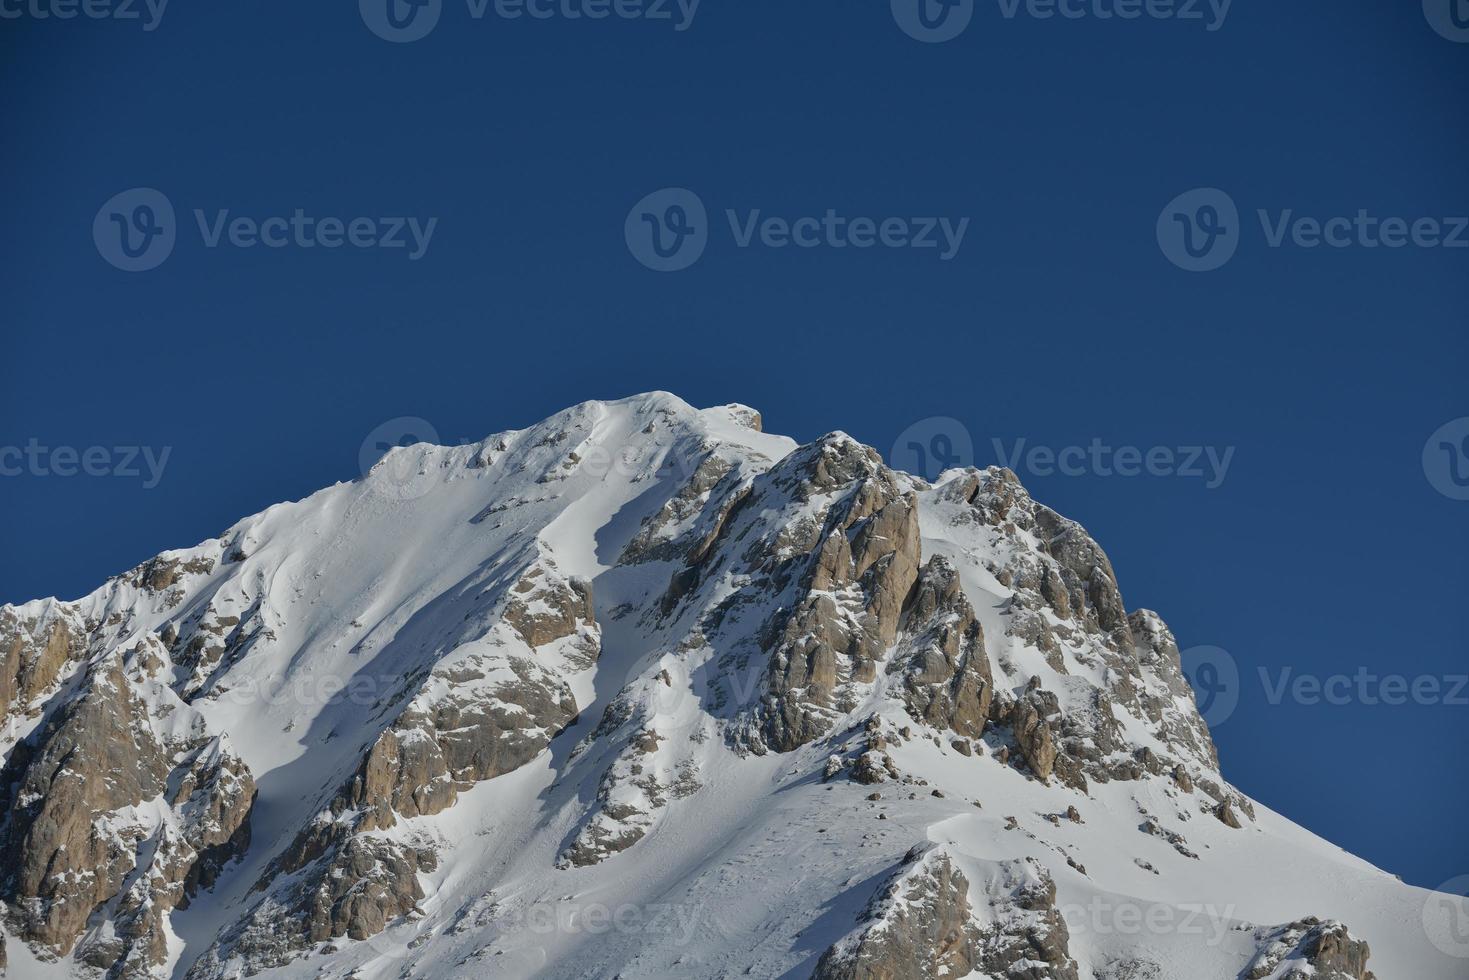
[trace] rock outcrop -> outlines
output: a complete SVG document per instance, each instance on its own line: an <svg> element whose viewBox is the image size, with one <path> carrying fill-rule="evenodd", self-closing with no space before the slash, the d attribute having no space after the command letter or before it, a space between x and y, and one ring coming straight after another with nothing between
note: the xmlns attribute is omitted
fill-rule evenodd
<svg viewBox="0 0 1469 980"><path fill-rule="evenodd" d="M1308 918L1258 934L1260 950L1241 976L1242 980L1373 980L1375 975L1366 968L1370 950L1366 942L1353 937L1344 923Z"/></svg>
<svg viewBox="0 0 1469 980"><path fill-rule="evenodd" d="M977 946L976 963L981 974L1025 980L1078 980L1078 968L1069 951L1069 934L1064 918L1056 906L1056 887L1049 873L1033 858L1000 863L987 888L989 925L983 929Z"/></svg>
<svg viewBox="0 0 1469 980"><path fill-rule="evenodd" d="M779 463L770 476L773 486L787 492L797 504L818 507L781 528L772 544L770 557L800 578L795 607L766 626L768 661L758 718L762 743L778 751L790 751L827 733L845 706L842 688L849 684L869 684L876 678L876 666L897 636L901 608L918 575L919 550L916 500L880 462L873 451L844 437L829 437ZM836 498L823 508L823 498Z"/></svg>
<svg viewBox="0 0 1469 980"><path fill-rule="evenodd" d="M24 714L31 710L36 699L55 685L66 665L80 659L86 651L86 627L80 615L69 605L53 601L28 604L32 608L0 607L0 718L13 713Z"/></svg>
<svg viewBox="0 0 1469 980"><path fill-rule="evenodd" d="M413 910L424 895L418 876L438 866L435 841L410 833L406 839L380 836L403 821L442 813L474 784L516 770L541 753L580 714L566 678L595 664L601 638L588 583L559 575L554 562L542 556L515 580L483 636L475 620L464 623L462 641L424 680L415 695L367 749L355 774L273 863L255 889L263 894L252 910L197 967L202 974L232 959L249 964L252 971L284 963L314 944L337 938L366 939Z"/></svg>
<svg viewBox="0 0 1469 980"><path fill-rule="evenodd" d="M698 633L712 643L748 605L767 605L772 594L786 597L770 616L752 627L753 644L742 639L725 655L732 676L758 657L755 705L740 704L734 741L755 752L790 751L828 734L839 716L853 707L861 690L876 681L877 667L897 639L903 607L918 576L920 553L916 494L906 478L885 467L872 449L838 432L799 449L758 475L731 470L709 491L701 515L667 551L684 556L665 593L659 611L670 620L693 608ZM719 708L724 693L715 693L712 707Z"/></svg>
<svg viewBox="0 0 1469 980"><path fill-rule="evenodd" d="M887 669L901 677L901 696L910 715L919 722L963 736L980 737L988 720L994 687L982 629L969 602L962 591L958 575L951 562L937 555L924 566L904 612L903 632L908 635Z"/></svg>
<svg viewBox="0 0 1469 980"><path fill-rule="evenodd" d="M79 695L59 706L43 727L11 752L4 778L11 809L3 828L6 897L21 937L59 957L78 947L79 960L125 976L145 976L167 958L167 915L213 881L224 865L247 847L255 782L224 736L213 736L161 682L167 656L154 642L146 641L127 653L117 652L90 666L81 682ZM105 908L113 926L107 932L85 939L92 915Z"/></svg>
<svg viewBox="0 0 1469 980"><path fill-rule="evenodd" d="M858 927L827 950L818 961L812 980L938 980L969 975L979 963L981 935L971 918L968 881L942 849L929 845L912 848L901 865L863 911Z"/></svg>
<svg viewBox="0 0 1469 980"><path fill-rule="evenodd" d="M1073 940L1059 908L1082 897L1204 897L1221 859L1257 872L1255 844L1275 832L1224 779L1170 629L1155 613L1128 609L1109 557L1081 526L1034 501L1009 470L950 470L936 484L887 468L876 452L839 433L802 445L760 433L757 414L737 407L697 411L664 394L579 406L539 425L458 447L401 446L363 478L247 519L213 540L142 563L82 600L0 607L0 688L5 714L0 867L11 961L136 980L239 980L260 973L424 977L488 974L842 977L1166 980L1167 951ZM1198 953L1219 974L1254 980L1368 980L1366 944L1337 924L1307 920L1259 933L1247 964L1241 925L1229 943ZM275 833L248 852L256 777ZM1355 865L1343 879L1389 889ZM219 905L194 917L175 914L206 899Z"/></svg>

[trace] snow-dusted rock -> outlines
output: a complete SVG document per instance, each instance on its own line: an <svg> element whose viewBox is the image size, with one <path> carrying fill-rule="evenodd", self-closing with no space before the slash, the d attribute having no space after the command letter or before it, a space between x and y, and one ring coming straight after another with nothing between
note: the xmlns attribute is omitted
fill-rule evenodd
<svg viewBox="0 0 1469 980"><path fill-rule="evenodd" d="M956 469L930 482L889 469L873 450L838 432L805 445L763 432L758 412L736 405L698 411L665 392L576 406L534 425L457 447L396 447L365 476L247 518L197 547L161 553L81 599L0 607L5 883L3 929L13 975L49 980L95 971L139 978L362 978L844 976L1132 980L1302 973L1365 980L1366 940L1383 975L1458 980L1461 966L1401 923L1418 921L1423 894L1314 838L1230 787L1182 670L1176 638L1156 613L1129 609L1102 547L1083 528L1033 500L1009 470ZM1218 902L1228 942L1073 927L1060 910L1096 901L1175 909L1183 899ZM1249 922L1280 922L1279 906L1352 922L1361 938L1310 920L1255 934Z"/></svg>
<svg viewBox="0 0 1469 980"><path fill-rule="evenodd" d="M912 848L899 868L866 907L857 928L831 946L818 961L812 980L931 980L966 976L979 965L981 934L973 920L968 896L969 882L940 847L926 846Z"/></svg>
<svg viewBox="0 0 1469 980"><path fill-rule="evenodd" d="M1260 950L1242 976L1243 980L1373 980L1374 974L1366 968L1371 952L1366 942L1353 937L1345 924L1308 918L1259 934Z"/></svg>

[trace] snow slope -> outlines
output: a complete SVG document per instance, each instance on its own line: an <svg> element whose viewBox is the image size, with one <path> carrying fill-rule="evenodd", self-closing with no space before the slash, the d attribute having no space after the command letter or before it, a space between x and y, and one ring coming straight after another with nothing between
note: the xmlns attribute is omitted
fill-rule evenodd
<svg viewBox="0 0 1469 980"><path fill-rule="evenodd" d="M167 747L184 712L241 758L255 781L249 842L194 899L163 914L167 953L158 962L128 961L133 976L297 978L618 977L809 977L826 949L848 934L915 844L935 843L964 875L975 930L1004 929L1007 863L1031 857L1052 879L1078 977L1237 978L1269 947L1271 931L1309 916L1345 922L1382 980L1469 978L1448 926L1422 914L1431 898L1242 797L1227 785L1157 617L1112 608L1111 568L1084 532L1041 507L996 472L954 471L933 484L882 468L840 434L808 447L759 431L758 415L738 405L697 411L668 393L579 405L536 425L464 446L395 448L366 477L248 517L214 539L119 576L82 600L5 606L16 678L3 742L12 781L65 706L97 682L95 664L122 651L154 650L162 668L130 660L145 726ZM897 531L869 532L886 515L897 529L912 507L914 557L954 569L962 597L949 625L971 608L994 697L978 737L915 716L901 661L919 641L910 596L883 592L906 556ZM47 948L12 917L5 925L10 977L96 975L116 928L100 907L72 946ZM830 632L853 643L835 652L835 680L783 681L792 652ZM91 821L117 820L124 852L153 840L169 791ZM49 673L43 653L59 619L78 640ZM1053 775L1022 711L1031 701L1059 759ZM27 854L39 832L13 820L8 846ZM316 914L324 932L260 944ZM800 744L779 741L779 713L802 718ZM345 875L353 890L322 906L309 898ZM870 752L891 766L869 783L857 762ZM366 873L340 857L356 846L374 847ZM812 610L815 633L790 626L792 609ZM1035 962L1029 977L1061 976L1064 965ZM810 571L840 553L830 585ZM13 912L36 900L11 888L5 897ZM404 876L394 861L431 854ZM1162 637L1150 661L1142 633Z"/></svg>

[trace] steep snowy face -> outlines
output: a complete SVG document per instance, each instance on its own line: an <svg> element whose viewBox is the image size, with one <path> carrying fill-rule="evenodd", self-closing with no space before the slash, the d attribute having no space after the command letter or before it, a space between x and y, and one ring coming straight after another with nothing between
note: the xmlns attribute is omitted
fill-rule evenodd
<svg viewBox="0 0 1469 980"><path fill-rule="evenodd" d="M315 976L323 966L364 977L557 976L868 976L1191 977L1318 968L1362 979L1367 954L1424 978L1455 976L1428 942L1373 932L1422 897L1255 806L1225 782L1168 628L1155 613L1127 608L1108 557L1081 527L1033 501L1007 469L951 471L933 485L886 467L877 452L838 432L803 446L762 432L759 415L741 405L698 411L668 394L578 405L536 425L465 446L394 448L363 479L264 511L191 550L164 553L82 599L0 607L0 687L5 713L3 894L10 961L27 976L61 976L82 967L133 977ZM1167 907L1218 901L1224 938L1200 952L1173 934L1132 942L1067 914L1100 897ZM588 909L632 914L639 926L588 932ZM1266 884L1288 853L1303 871L1289 888Z"/></svg>

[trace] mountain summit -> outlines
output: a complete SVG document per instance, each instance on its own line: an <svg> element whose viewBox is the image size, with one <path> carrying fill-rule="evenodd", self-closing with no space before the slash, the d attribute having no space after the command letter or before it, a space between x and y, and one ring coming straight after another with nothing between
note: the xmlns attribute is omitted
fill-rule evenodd
<svg viewBox="0 0 1469 980"><path fill-rule="evenodd" d="M952 470L933 483L888 468L874 450L839 432L805 445L762 432L759 413L739 405L699 410L666 393L578 405L533 426L460 447L395 447L364 477L267 510L190 549L165 552L80 599L0 606L0 705L4 705L3 946L12 977L242 978L707 977L1067 980L1367 980L1441 980L1465 976L1419 922L1426 896L1251 801L1227 782L1163 618L1128 606L1106 554L1082 527L1032 499L1010 470Z"/></svg>

